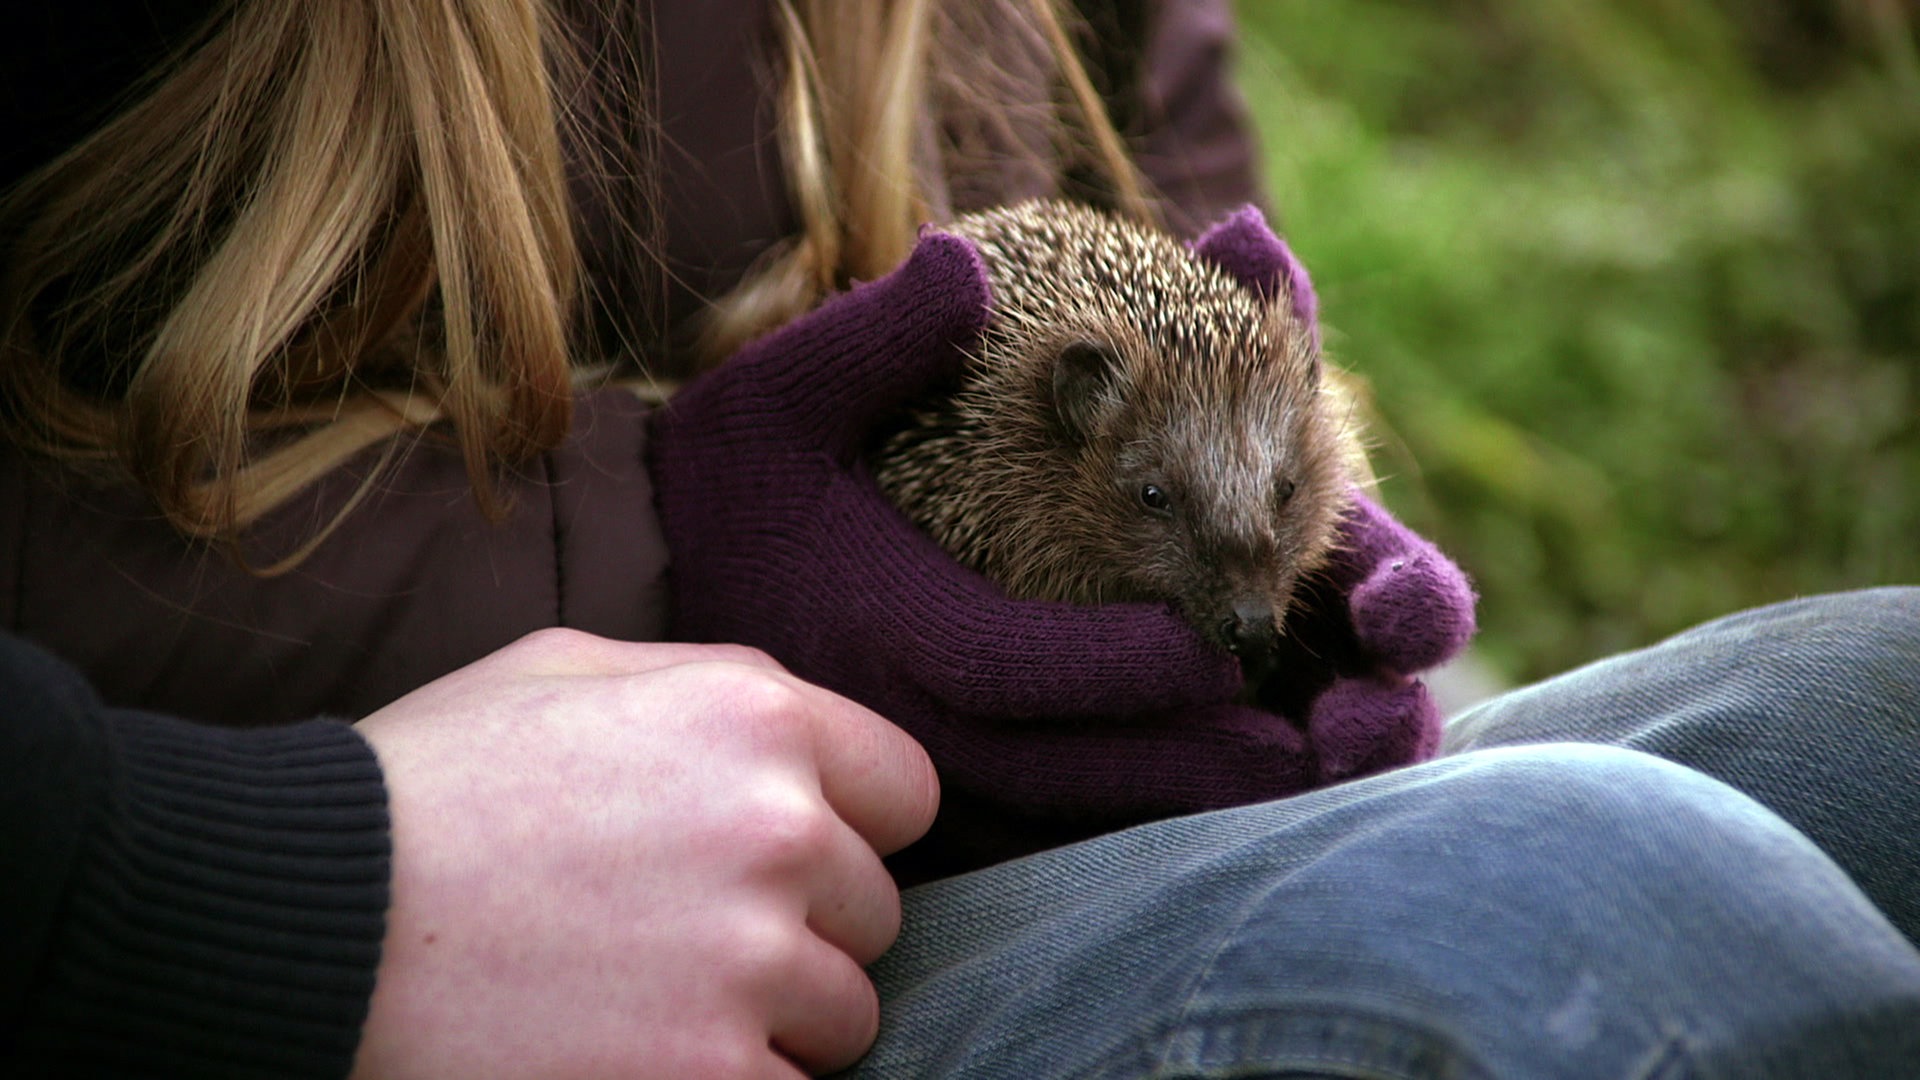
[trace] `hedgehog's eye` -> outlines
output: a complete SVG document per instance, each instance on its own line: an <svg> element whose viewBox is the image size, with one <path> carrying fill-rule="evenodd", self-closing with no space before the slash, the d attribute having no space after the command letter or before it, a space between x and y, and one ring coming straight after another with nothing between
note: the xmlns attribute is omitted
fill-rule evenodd
<svg viewBox="0 0 1920 1080"><path fill-rule="evenodd" d="M1277 506L1284 507L1291 501L1297 491L1297 485L1292 479L1283 478L1278 481L1275 490L1275 500Z"/></svg>
<svg viewBox="0 0 1920 1080"><path fill-rule="evenodd" d="M1174 507L1171 498L1161 487L1149 483L1140 488L1139 497L1142 504L1149 510L1159 515L1170 515Z"/></svg>

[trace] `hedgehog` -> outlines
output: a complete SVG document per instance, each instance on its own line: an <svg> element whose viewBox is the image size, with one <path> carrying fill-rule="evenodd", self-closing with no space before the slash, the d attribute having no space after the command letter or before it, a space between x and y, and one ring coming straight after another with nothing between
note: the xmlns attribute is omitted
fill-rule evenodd
<svg viewBox="0 0 1920 1080"><path fill-rule="evenodd" d="M993 309L957 383L920 404L879 442L868 463L880 489L904 514L962 562L989 577L1015 598L1082 603L1149 601L1171 603L1204 636L1251 666L1278 646L1281 625L1301 585L1328 562L1361 456L1346 405L1325 375L1314 327L1297 312L1284 284L1267 300L1161 231L1078 203L1035 201L963 216L941 227L976 244L987 270Z"/></svg>

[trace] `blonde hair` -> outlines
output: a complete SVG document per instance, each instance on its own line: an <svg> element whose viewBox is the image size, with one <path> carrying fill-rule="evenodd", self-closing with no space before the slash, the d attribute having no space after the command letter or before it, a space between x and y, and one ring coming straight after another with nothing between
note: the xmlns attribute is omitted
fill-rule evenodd
<svg viewBox="0 0 1920 1080"><path fill-rule="evenodd" d="M885 273L909 253L921 223L944 220L955 212L1033 195L1062 193L1067 176L1081 171L1100 178L1097 188L1084 194L1143 221L1156 218L1154 206L1071 39L1076 24L1060 0L977 0L973 3L897 0L892 3L849 3L844 0L777 0L784 46L779 129L789 188L801 225L800 235L772 253L743 284L709 310L700 352L708 364L723 358L746 340L807 310L835 288Z"/></svg>
<svg viewBox="0 0 1920 1080"><path fill-rule="evenodd" d="M529 1L345 0L329 4L236 3L147 95L11 195L4 213L13 233L4 289L4 376L15 433L27 445L74 460L113 461L150 493L175 526L192 535L227 537L340 460L406 423L447 416L484 502L491 465L553 444L569 423L568 331L578 272L544 43L556 40L543 6ZM100 398L68 387L62 359L102 353L125 394Z"/></svg>
<svg viewBox="0 0 1920 1080"><path fill-rule="evenodd" d="M567 192L567 150L592 154L594 117L580 103L584 68L550 0L338 0L329 4L233 3L123 113L9 194L0 210L8 258L0 288L0 412L15 442L70 463L132 477L184 534L234 542L251 522L356 452L444 418L483 505L495 510L493 469L556 445L569 426L577 307L584 287ZM785 50L781 134L804 232L716 306L707 339L715 354L802 311L851 278L881 274L910 249L918 223L949 212L949 178L975 154L977 171L1018 160L1056 180L1072 167L1104 173L1114 204L1144 216L1152 211L1052 0L984 0L980 4L781 2ZM1019 131L997 118L1042 86L1041 113ZM74 374L102 361L104 390L76 389ZM644 86L624 89L645 129ZM291 565L324 536L331 524L275 569ZM951 137L942 142L928 116L940 111Z"/></svg>

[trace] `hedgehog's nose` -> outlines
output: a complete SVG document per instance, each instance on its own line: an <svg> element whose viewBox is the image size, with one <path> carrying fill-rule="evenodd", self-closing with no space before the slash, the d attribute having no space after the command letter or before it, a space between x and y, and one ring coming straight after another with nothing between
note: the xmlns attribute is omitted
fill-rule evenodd
<svg viewBox="0 0 1920 1080"><path fill-rule="evenodd" d="M1233 653L1243 657L1260 656L1273 647L1277 636L1273 607L1264 599L1239 600L1234 604L1233 615L1222 623L1222 633Z"/></svg>

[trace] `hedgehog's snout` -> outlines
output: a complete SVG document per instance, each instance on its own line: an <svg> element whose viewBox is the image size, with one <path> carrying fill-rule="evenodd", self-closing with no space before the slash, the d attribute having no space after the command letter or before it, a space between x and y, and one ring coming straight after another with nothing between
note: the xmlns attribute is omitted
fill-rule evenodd
<svg viewBox="0 0 1920 1080"><path fill-rule="evenodd" d="M1265 597L1249 595L1236 599L1231 606L1231 613L1223 619L1218 629L1219 636L1232 653L1243 658L1259 658L1270 652L1277 644L1278 639L1275 612L1270 601Z"/></svg>
<svg viewBox="0 0 1920 1080"><path fill-rule="evenodd" d="M1282 627L1291 607L1295 585L1294 575L1267 559L1245 572L1225 574L1224 589L1214 594L1207 618L1194 620L1203 632L1236 657L1249 680L1258 681L1277 663L1281 651Z"/></svg>
<svg viewBox="0 0 1920 1080"><path fill-rule="evenodd" d="M1263 682L1275 663L1279 642L1276 614L1272 603L1263 596L1248 594L1234 599L1228 606L1228 613L1217 620L1212 636L1240 661L1243 674L1251 686Z"/></svg>

